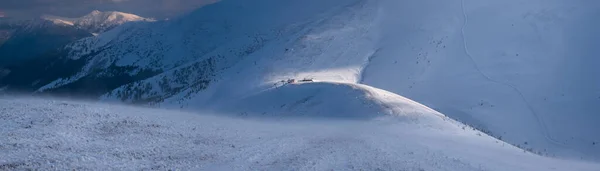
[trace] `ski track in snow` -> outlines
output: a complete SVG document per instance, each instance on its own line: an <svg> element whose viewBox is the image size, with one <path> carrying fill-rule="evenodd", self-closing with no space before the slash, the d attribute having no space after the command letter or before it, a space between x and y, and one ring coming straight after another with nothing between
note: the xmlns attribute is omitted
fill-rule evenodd
<svg viewBox="0 0 600 171"><path fill-rule="evenodd" d="M371 54L367 57L367 59L361 68L360 67L359 73L359 77L357 83L359 84L363 84L364 78L366 72L366 68L368 68L371 62L375 57L380 49L377 49Z"/></svg>
<svg viewBox="0 0 600 171"><path fill-rule="evenodd" d="M545 138L550 142L554 144L563 147L567 145L554 139L549 132L547 127L542 117L539 116L535 111L519 89L512 85L508 83L504 83L493 79L483 72L479 67L476 61L471 54L468 48L468 44L465 35L465 29L468 23L468 17L466 13L465 6L465 0L461 0L461 8L464 20L463 25L461 29L461 35L463 40L465 53L469 58L472 62L475 68L485 79L489 81L497 84L506 86L510 88L516 92L527 107L531 114L535 117L538 124L542 130Z"/></svg>

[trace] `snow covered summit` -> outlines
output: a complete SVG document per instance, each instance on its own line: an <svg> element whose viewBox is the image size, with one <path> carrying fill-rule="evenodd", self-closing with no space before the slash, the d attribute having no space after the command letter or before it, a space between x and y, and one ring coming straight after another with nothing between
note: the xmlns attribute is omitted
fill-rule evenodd
<svg viewBox="0 0 600 171"><path fill-rule="evenodd" d="M95 10L84 16L77 18L69 18L47 15L42 16L43 19L51 21L57 24L61 24L79 27L79 28L87 30L92 33L101 33L123 24L127 22L146 21L156 21L153 19L145 18L132 14L114 11L109 11L103 12Z"/></svg>

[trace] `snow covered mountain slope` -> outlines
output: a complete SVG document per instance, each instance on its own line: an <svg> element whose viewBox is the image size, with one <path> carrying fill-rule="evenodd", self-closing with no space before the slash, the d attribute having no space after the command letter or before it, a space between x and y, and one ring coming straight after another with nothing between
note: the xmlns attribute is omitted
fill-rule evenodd
<svg viewBox="0 0 600 171"><path fill-rule="evenodd" d="M248 59L248 55L253 54L275 40L287 39L290 35L305 31L302 27L311 24L315 25L315 20L347 8L339 5L351 5L357 1L343 1L335 2L307 1L301 3L295 1L271 3L258 1L237 10L238 2L223 1L210 6L182 18L156 23L140 23L128 24L95 37L82 40L70 45L66 48L69 54L67 58L87 61L83 66L74 66L79 72L68 77L62 77L50 82L44 82L45 86L39 87L39 92L52 92L66 90L72 91L99 92L105 92L114 89L114 85L121 85L150 77L150 79L135 83L135 86L126 85L110 93L118 95L117 90L124 89L129 92L113 98L128 99L129 94L136 94L131 97L141 97L154 96L150 93L158 92L158 97L152 97L153 101L159 101L170 97L175 94L194 94L205 87L197 84L207 84L224 77L219 73L232 72L231 67L240 67L239 63ZM216 11L221 11L235 7L237 15L222 15L218 17L213 16ZM257 14L254 9L268 7L274 4L283 8L270 9ZM158 82L164 80L177 80L175 84L167 84L167 86L158 86ZM300 4L312 7L300 12L292 9ZM107 85L99 90L85 86L81 84ZM125 77L134 77L137 79L113 79L115 74ZM192 72L205 76L197 77L190 77ZM156 91L144 91L149 87L153 87ZM148 101L148 99L132 99L136 101ZM276 15L281 18L269 18ZM127 88L133 86L136 90Z"/></svg>
<svg viewBox="0 0 600 171"><path fill-rule="evenodd" d="M595 18L600 8L598 2L582 0L507 0L503 1L447 0L400 1L394 0L291 0L287 1L267 0L224 0L204 7L186 16L163 22L127 24L95 37L87 38L67 46L63 60L78 63L65 71L55 68L61 73L39 79L34 73L31 77L19 77L18 72L10 73L23 84L38 83L31 87L41 93L82 93L108 101L149 104L167 108L210 109L239 113L236 109L244 109L254 115L273 114L277 105L289 105L306 100L304 111L291 108L283 114L316 116L321 111L349 111L358 109L348 108L327 109L336 101L312 101L310 96L298 92L310 91L315 97L340 96L339 103L361 106L351 98L365 94L344 94L359 87L358 83L378 88L408 97L503 140L539 154L569 158L600 159L600 135L593 131L598 130L600 93L598 62L595 40L599 35ZM281 85L281 80L311 78L328 82L342 82L346 84L333 84ZM232 112L227 110L228 104L237 106Z"/></svg>
<svg viewBox="0 0 600 171"><path fill-rule="evenodd" d="M600 167L597 163L590 163L549 158L528 153L474 130L461 128L459 124L444 120L431 110L417 107L412 108L421 115L415 118L432 117L414 122L399 120L394 116L382 116L372 119L348 120L342 118L334 119L307 118L299 120L280 119L274 120L229 118L221 116L193 114L162 110L55 100L27 99L11 97L0 99L0 170L38 169L45 170L86 169L119 170L171 169L178 170L377 170L447 170L453 171L486 170L564 170L593 171Z"/></svg>
<svg viewBox="0 0 600 171"><path fill-rule="evenodd" d="M473 1L469 0L440 2L435 7L430 4L438 1L429 0L417 2L395 1L393 6L401 8L382 10L384 24L380 31L384 37L379 42L381 48L364 71L362 83L398 93L427 105L447 115L472 125L492 135L534 150L552 151L572 156L599 156L600 148L594 146L600 140L600 134L595 133L598 128L597 124L600 120L600 86L600 71L596 66L600 64L598 44L595 40L600 34L600 25L593 21L600 8L600 3L589 1L522 1L518 0L500 1ZM568 154L554 150L568 148L585 154ZM412 15L416 12L429 11L421 15Z"/></svg>
<svg viewBox="0 0 600 171"><path fill-rule="evenodd" d="M101 33L128 22L147 21L156 21L152 19L145 18L132 14L114 11L109 11L103 12L95 10L90 13L82 17L76 18L69 18L47 15L42 16L43 19L51 21L57 24L61 24L65 25L74 26L88 31L95 34Z"/></svg>

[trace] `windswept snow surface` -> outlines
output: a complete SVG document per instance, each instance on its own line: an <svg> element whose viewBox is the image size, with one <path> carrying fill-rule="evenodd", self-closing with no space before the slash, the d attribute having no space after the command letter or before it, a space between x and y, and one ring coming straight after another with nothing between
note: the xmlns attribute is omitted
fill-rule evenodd
<svg viewBox="0 0 600 171"><path fill-rule="evenodd" d="M453 170L458 171L481 170L563 170L594 171L600 168L599 164L562 160L534 155L468 128L462 130L460 125L440 117L437 113L423 107L413 106L419 115L415 118L427 118L417 122L400 119L396 116L385 116L357 119L327 119L310 117L302 119L244 119L210 115L194 114L163 110L78 102L5 97L0 100L0 170L38 169L43 170L114 170L166 169L187 170L414 170ZM318 84L309 86L324 86Z"/></svg>

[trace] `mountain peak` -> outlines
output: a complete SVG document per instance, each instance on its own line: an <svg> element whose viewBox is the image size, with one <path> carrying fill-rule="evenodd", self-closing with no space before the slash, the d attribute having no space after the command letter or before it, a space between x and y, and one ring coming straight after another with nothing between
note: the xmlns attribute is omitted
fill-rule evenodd
<svg viewBox="0 0 600 171"><path fill-rule="evenodd" d="M124 23L128 22L143 21L154 21L156 20L141 17L136 15L122 12L114 11L107 11L103 12L98 10L95 10L84 16L77 18L70 18L47 15L42 16L42 19L48 20L53 22L56 24L61 24L75 26L89 31L92 33L100 33L106 31Z"/></svg>
<svg viewBox="0 0 600 171"><path fill-rule="evenodd" d="M94 10L87 15L97 15L102 13L102 12L98 10Z"/></svg>

